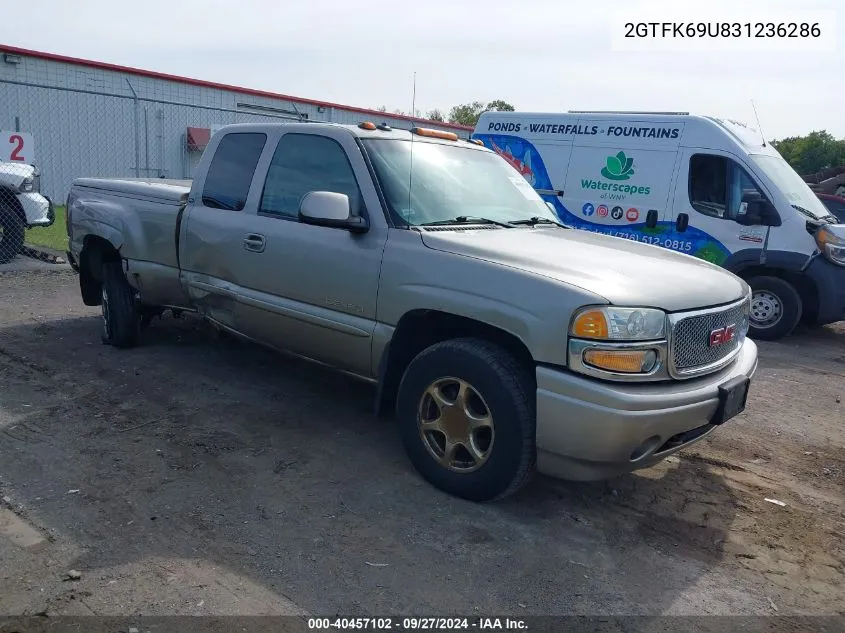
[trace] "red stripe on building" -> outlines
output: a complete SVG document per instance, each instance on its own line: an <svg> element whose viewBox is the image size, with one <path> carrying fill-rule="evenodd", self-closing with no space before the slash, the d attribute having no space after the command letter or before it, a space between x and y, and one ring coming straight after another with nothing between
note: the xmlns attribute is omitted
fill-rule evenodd
<svg viewBox="0 0 845 633"><path fill-rule="evenodd" d="M371 115L376 118L388 116L392 118L418 123L434 124L440 126L463 131L472 131L473 127L436 121L405 115L395 114L305 98L295 97L283 94L184 77L130 67L38 51L0 44L0 51L30 57L99 69L126 73L202 87L212 88L245 94L289 101L327 108L332 108Z"/></svg>

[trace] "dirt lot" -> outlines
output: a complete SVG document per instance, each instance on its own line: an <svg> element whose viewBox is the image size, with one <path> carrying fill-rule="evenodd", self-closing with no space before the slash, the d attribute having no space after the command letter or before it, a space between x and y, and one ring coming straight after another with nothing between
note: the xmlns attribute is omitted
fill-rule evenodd
<svg viewBox="0 0 845 633"><path fill-rule="evenodd" d="M371 417L372 388L345 377L216 335L194 319L156 321L141 348L125 352L101 345L99 311L81 306L76 277L65 269L0 273L0 586L0 614L408 614L845 614L845 404L845 326L800 333L781 344L761 344L762 359L747 411L706 440L650 470L602 483L576 484L538 478L513 500L493 505L476 505L451 498L424 484L410 468L391 423ZM69 569L82 573L79 580L65 579Z"/></svg>

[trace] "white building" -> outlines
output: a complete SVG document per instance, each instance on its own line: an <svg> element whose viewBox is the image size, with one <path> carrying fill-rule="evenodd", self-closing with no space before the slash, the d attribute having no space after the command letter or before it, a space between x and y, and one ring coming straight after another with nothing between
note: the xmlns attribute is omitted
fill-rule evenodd
<svg viewBox="0 0 845 633"><path fill-rule="evenodd" d="M42 171L42 191L60 204L64 201L73 177L93 176L189 178L213 130L228 123L303 119L355 124L366 120L406 129L418 125L452 131L467 139L471 128L332 103L204 81L24 49L0 45L0 128L4 133L0 140L8 144L11 132L22 132L31 135L34 146L34 162Z"/></svg>

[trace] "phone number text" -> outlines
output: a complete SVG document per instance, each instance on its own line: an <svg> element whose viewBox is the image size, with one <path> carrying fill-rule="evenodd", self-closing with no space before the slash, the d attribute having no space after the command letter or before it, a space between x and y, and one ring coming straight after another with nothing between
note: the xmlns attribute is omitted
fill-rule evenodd
<svg viewBox="0 0 845 633"><path fill-rule="evenodd" d="M638 22L626 22L624 26L625 30L625 38L820 38L822 33L819 23L797 22Z"/></svg>
<svg viewBox="0 0 845 633"><path fill-rule="evenodd" d="M635 233L621 231L592 229L587 229L593 232L631 240L663 247L669 249L682 252L690 252L694 249L692 241L681 240L664 237L649 235L642 235Z"/></svg>

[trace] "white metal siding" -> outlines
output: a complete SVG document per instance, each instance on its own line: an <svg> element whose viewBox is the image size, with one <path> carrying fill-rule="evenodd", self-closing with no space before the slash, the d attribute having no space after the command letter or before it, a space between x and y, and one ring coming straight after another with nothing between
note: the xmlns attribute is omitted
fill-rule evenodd
<svg viewBox="0 0 845 633"><path fill-rule="evenodd" d="M0 130L15 130L16 120L20 131L32 133L36 146L36 163L42 171L42 191L59 204L63 203L73 179L80 176L105 177L135 175L136 106L132 89L137 93L140 166L140 176L190 178L201 153L186 151L186 131L188 127L210 128L216 125L240 122L263 122L295 119L297 111L310 119L349 124L370 120L406 130L415 124L386 113L374 115L338 108L319 108L311 104L168 80L23 55L19 64L5 63L0 51ZM286 110L292 114L251 111L242 104L256 105ZM431 123L426 125L450 131L455 129ZM465 139L469 133L459 132Z"/></svg>

